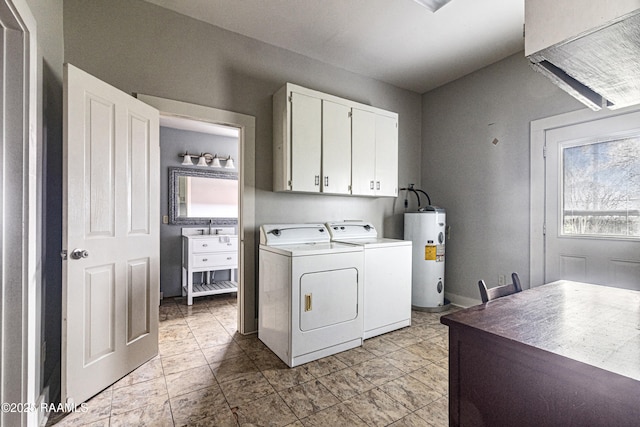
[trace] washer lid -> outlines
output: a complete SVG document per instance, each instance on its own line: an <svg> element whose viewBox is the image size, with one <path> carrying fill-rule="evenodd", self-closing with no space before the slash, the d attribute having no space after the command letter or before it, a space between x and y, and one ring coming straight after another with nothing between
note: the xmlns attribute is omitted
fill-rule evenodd
<svg viewBox="0 0 640 427"><path fill-rule="evenodd" d="M345 221L341 222L329 222L326 224L332 240L358 239L373 238L377 238L378 234L372 223L363 221Z"/></svg>
<svg viewBox="0 0 640 427"><path fill-rule="evenodd" d="M341 238L337 240L332 240L333 242L337 242L355 245L362 245L365 249L370 248L377 248L399 246L411 246L413 241L407 240L384 238L373 238L351 239L343 239Z"/></svg>
<svg viewBox="0 0 640 427"><path fill-rule="evenodd" d="M263 250L287 256L295 257L300 256L310 256L351 252L363 252L363 246L359 245L354 245L337 242L321 242L319 243L306 243L286 245L260 245L260 250Z"/></svg>
<svg viewBox="0 0 640 427"><path fill-rule="evenodd" d="M308 243L315 243L330 242L330 236L326 228L323 224L265 224L260 227L260 243L264 245L274 246L285 245L292 245Z"/></svg>

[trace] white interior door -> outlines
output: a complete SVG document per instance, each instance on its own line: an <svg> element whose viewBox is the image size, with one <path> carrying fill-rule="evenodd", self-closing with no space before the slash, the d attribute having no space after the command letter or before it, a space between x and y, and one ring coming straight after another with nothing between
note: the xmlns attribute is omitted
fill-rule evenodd
<svg viewBox="0 0 640 427"><path fill-rule="evenodd" d="M546 136L545 217L545 282L561 279L567 279L640 290L640 111L559 128L548 131Z"/></svg>
<svg viewBox="0 0 640 427"><path fill-rule="evenodd" d="M66 63L64 85L64 121L65 127L63 248L69 252L63 266L62 401L81 403L116 381L158 353L159 255L159 117L158 111L117 89Z"/></svg>

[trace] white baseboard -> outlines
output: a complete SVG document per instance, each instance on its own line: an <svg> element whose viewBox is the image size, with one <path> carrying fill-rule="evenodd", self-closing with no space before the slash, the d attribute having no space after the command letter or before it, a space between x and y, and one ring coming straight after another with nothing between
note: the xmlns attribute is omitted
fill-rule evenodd
<svg viewBox="0 0 640 427"><path fill-rule="evenodd" d="M467 308L472 306L481 304L481 300L479 299L470 298L463 296L450 293L445 293L445 298L449 300L451 304L462 308Z"/></svg>

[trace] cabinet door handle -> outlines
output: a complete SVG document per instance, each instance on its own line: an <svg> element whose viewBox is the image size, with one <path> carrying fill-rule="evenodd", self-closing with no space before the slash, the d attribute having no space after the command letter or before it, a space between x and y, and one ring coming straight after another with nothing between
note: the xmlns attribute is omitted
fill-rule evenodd
<svg viewBox="0 0 640 427"><path fill-rule="evenodd" d="M324 185L328 187L329 185L329 178L327 175L325 178L325 183Z"/></svg>
<svg viewBox="0 0 640 427"><path fill-rule="evenodd" d="M232 246L232 244L233 243L229 242L228 241L227 246Z"/></svg>
<svg viewBox="0 0 640 427"><path fill-rule="evenodd" d="M320 178L319 175L316 175L315 178L315 185L318 186L319 186L320 182Z"/></svg>
<svg viewBox="0 0 640 427"><path fill-rule="evenodd" d="M203 242L202 247L208 247L208 244L204 243Z"/></svg>
<svg viewBox="0 0 640 427"><path fill-rule="evenodd" d="M305 312L311 311L312 309L312 294L306 294L305 297Z"/></svg>
<svg viewBox="0 0 640 427"><path fill-rule="evenodd" d="M227 257L227 260L232 260L232 257Z"/></svg>
<svg viewBox="0 0 640 427"><path fill-rule="evenodd" d="M380 190L380 181L377 181L376 184L376 190Z"/></svg>
<svg viewBox="0 0 640 427"><path fill-rule="evenodd" d="M374 188L374 181L372 181L374 180L370 181L370 189L373 190Z"/></svg>
<svg viewBox="0 0 640 427"><path fill-rule="evenodd" d="M202 260L203 262L207 262L209 260L207 258L203 258Z"/></svg>

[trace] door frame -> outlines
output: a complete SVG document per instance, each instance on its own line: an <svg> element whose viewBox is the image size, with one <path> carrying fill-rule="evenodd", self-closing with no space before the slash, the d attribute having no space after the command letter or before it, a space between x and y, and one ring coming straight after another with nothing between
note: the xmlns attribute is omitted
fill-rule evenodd
<svg viewBox="0 0 640 427"><path fill-rule="evenodd" d="M0 143L4 154L0 160L0 181L6 190L2 211L1 233L6 247L1 243L0 251L2 255L0 313L0 400L4 403L30 403L38 406L41 401L41 298L39 257L41 248L39 215L41 208L38 198L41 177L40 138L42 126L38 119L40 109L38 95L41 89L39 76L36 21L25 0L2 0L0 7L1 28L5 36L1 50L4 73L0 76L3 87L11 90L2 90L2 103L7 109L0 111L5 132L0 135ZM35 425L40 421L42 413L38 410L19 413L0 412L0 424Z"/></svg>
<svg viewBox="0 0 640 427"><path fill-rule="evenodd" d="M529 279L530 287L538 286L545 283L545 220L546 196L545 191L546 169L545 150L547 132L559 128L581 124L596 120L613 117L639 111L640 107L632 106L622 109L593 111L589 109L584 109L532 121L530 125L530 274Z"/></svg>
<svg viewBox="0 0 640 427"><path fill-rule="evenodd" d="M136 94L138 99L158 109L161 116L170 116L213 123L238 128L240 132L238 140L239 146L239 186L240 190L238 235L239 239L239 256L238 311L238 331L242 334L253 333L257 331L257 321L256 304L257 294L255 284L255 163L255 117L247 115L200 105L142 94Z"/></svg>

